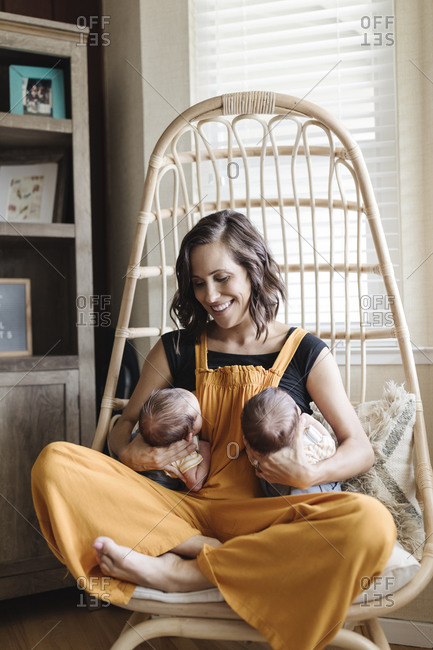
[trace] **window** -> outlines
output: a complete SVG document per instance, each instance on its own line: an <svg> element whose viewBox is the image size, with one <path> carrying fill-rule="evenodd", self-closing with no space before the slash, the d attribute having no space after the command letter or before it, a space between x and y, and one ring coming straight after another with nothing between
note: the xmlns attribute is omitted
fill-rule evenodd
<svg viewBox="0 0 433 650"><path fill-rule="evenodd" d="M193 101L199 101L218 94L247 90L271 90L305 98L329 110L344 122L360 145L372 180L397 278L400 272L400 248L398 202L398 174L396 132L393 0L305 0L301 3L291 0L245 0L234 3L230 0L192 0L192 41ZM380 296L383 292L381 278L377 281L370 275L364 289L366 296ZM369 260L372 245L368 233L363 231L364 259ZM313 298L307 305L306 326L314 322L313 312L316 307ZM340 313L344 320L345 294L337 291L336 300L341 300ZM380 297L374 300L375 311L383 309L385 318L389 305L380 304ZM293 305L297 303L298 286L292 286ZM316 250L326 256L326 249L321 249L319 232ZM359 313L355 306L351 319L359 322ZM277 240L272 250L278 259L279 253ZM208 138L218 138L217 131L208 134ZM317 138L318 144L323 136L317 133ZM264 191L273 194L271 186ZM305 291L308 295L308 278Z"/></svg>

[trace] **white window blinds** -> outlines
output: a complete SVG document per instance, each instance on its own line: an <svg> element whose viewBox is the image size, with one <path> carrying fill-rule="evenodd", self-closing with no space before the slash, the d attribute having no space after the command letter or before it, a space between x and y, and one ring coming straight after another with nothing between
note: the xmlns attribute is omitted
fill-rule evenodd
<svg viewBox="0 0 433 650"><path fill-rule="evenodd" d="M191 62L193 74L193 101L199 101L218 94L247 90L269 90L290 94L317 103L336 115L344 122L360 145L371 177L397 277L400 272L400 243L399 230L394 55L394 16L392 0L302 0L213 0L191 0ZM383 293L383 288L375 290L375 279L371 277L365 290L370 296ZM366 235L364 255L368 260L371 243ZM378 310L379 297L375 302ZM384 312L389 306L383 304Z"/></svg>

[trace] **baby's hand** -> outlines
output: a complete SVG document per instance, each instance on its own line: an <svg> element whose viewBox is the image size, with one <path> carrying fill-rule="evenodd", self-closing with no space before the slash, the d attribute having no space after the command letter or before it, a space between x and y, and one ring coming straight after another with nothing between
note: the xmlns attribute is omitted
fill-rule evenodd
<svg viewBox="0 0 433 650"><path fill-rule="evenodd" d="M185 483L186 483L186 479L184 475L176 465L169 464L162 468L162 469L169 473L170 476L175 477L172 475L174 475L178 478Z"/></svg>
<svg viewBox="0 0 433 650"><path fill-rule="evenodd" d="M329 432L321 422L317 420L312 416L304 413L302 416L302 420L305 424L305 428L309 430L313 438L315 433L322 437L330 437L331 435ZM311 442L318 444L321 440L321 438L317 440L313 439Z"/></svg>
<svg viewBox="0 0 433 650"><path fill-rule="evenodd" d="M186 472L183 479L189 490L196 492L199 491L204 484L208 475L210 466L211 455L209 442L200 440L198 452L202 457L202 459L200 463Z"/></svg>

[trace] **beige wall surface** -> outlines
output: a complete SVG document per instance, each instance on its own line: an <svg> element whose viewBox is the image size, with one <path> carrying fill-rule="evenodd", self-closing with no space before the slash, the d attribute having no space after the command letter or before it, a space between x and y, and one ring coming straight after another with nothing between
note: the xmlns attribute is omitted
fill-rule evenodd
<svg viewBox="0 0 433 650"><path fill-rule="evenodd" d="M116 320L119 312L121 295L140 204L145 169L144 158L143 81L134 68L141 69L142 45L140 25L140 4L132 0L118 2L111 0L103 0L103 14L110 17L110 43L104 50L105 94L108 191L108 223L110 248L109 253L113 319Z"/></svg>
<svg viewBox="0 0 433 650"><path fill-rule="evenodd" d="M402 256L405 307L413 342L417 346L433 346L433 303L430 298L431 280L433 272L433 221L432 217L433 195L433 155L433 48L431 35L433 26L433 3L428 0L419 0L409 3L404 0L396 0L395 45L397 76L397 94L400 188Z"/></svg>
<svg viewBox="0 0 433 650"><path fill-rule="evenodd" d="M190 104L188 2L175 0L125 0L121 3L114 0L104 0L103 12L110 17L110 46L105 48L105 75L106 89L109 195L109 211L111 275L111 287L114 323L117 319L126 272L140 206L147 163L158 138L171 121ZM154 309L160 309L158 295L153 294L150 301L145 281L139 287L131 319L132 326L149 322L149 301ZM148 349L148 341L138 340L136 344L141 364ZM147 243L147 251L151 250L156 242L150 237Z"/></svg>
<svg viewBox="0 0 433 650"><path fill-rule="evenodd" d="M433 382L432 354L433 340L433 303L431 293L433 270L433 154L433 46L431 37L433 26L433 3L429 0L417 0L411 3L404 0L395 0L395 47L397 78L397 96L400 184L403 297L413 347L423 349L424 364L417 367L425 413L430 452L433 456L433 410L432 406ZM433 582L409 605L394 614L394 618L433 622Z"/></svg>
<svg viewBox="0 0 433 650"><path fill-rule="evenodd" d="M110 46L105 49L105 69L109 184L110 188L109 207L111 276L114 319L117 315L140 202L146 165L156 140L167 125L190 104L190 86L188 8L188 0L122 0L103 0L103 12L110 16ZM433 271L433 223L432 219L433 191L433 119L433 59L432 52L433 4L430 0L395 0L395 47L398 93L397 97L401 207L402 261L402 293L414 347L422 350L420 357L425 362L418 367L421 391L425 407L430 449L433 453L433 401L431 397L433 390L433 302L430 295L431 279ZM433 622L433 584L413 604L395 613L394 617ZM369 377L367 399L374 399L381 395L384 382L391 378L402 382L404 378L400 368L394 365L377 365ZM149 295L143 283L137 306L133 314L132 325L144 324L160 310L158 295ZM146 344L138 344L140 363L147 350ZM154 242L149 241L147 251L151 250Z"/></svg>

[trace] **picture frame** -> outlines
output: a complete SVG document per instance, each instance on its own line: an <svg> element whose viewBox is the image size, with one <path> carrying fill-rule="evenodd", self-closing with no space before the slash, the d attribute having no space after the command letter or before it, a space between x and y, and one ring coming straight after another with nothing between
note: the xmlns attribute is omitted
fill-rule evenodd
<svg viewBox="0 0 433 650"><path fill-rule="evenodd" d="M65 201L67 189L68 163L68 150L61 148L34 149L20 148L13 148L0 151L0 214L7 222L59 223L64 220Z"/></svg>
<svg viewBox="0 0 433 650"><path fill-rule="evenodd" d="M62 69L17 65L9 65L10 107L10 112L14 114L27 115L37 115L55 118L65 118L65 104L64 75Z"/></svg>
<svg viewBox="0 0 433 650"><path fill-rule="evenodd" d="M31 281L27 278L0 278L0 357L32 356L31 298Z"/></svg>

